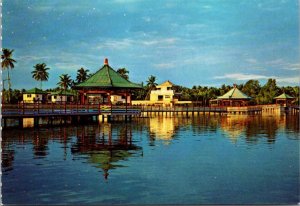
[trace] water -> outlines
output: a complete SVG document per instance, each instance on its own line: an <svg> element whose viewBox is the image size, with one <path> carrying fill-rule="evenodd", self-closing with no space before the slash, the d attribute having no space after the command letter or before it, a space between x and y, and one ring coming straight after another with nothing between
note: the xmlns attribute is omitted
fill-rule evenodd
<svg viewBox="0 0 300 206"><path fill-rule="evenodd" d="M122 122L46 128L7 129L2 132L2 200L4 204L83 204L187 204L295 204L299 202L299 116L258 116L254 117L248 116L200 116L187 118L158 117L139 119L127 124Z"/></svg>

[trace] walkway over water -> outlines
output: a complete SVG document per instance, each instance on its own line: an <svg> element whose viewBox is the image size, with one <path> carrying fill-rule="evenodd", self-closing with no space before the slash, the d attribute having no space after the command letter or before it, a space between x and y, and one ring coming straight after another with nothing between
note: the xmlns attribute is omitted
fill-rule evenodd
<svg viewBox="0 0 300 206"><path fill-rule="evenodd" d="M99 105L91 105L85 104L87 105L73 104L18 104L12 105L2 105L2 118L29 117L33 117L66 116L84 116L107 115L129 115L133 116L140 115L140 108L131 106L121 106Z"/></svg>
<svg viewBox="0 0 300 206"><path fill-rule="evenodd" d="M86 104L54 104L6 104L2 105L2 118L16 118L37 117L78 116L95 116L99 115L112 116L147 116L154 113L159 115L165 113L180 114L184 115L204 113L235 114L258 114L264 112L282 112L286 111L295 112L299 112L299 106L289 107L283 107L279 105L262 105L254 106L232 107L213 107L191 106L175 106L171 107L155 106L116 106L97 104L92 105Z"/></svg>

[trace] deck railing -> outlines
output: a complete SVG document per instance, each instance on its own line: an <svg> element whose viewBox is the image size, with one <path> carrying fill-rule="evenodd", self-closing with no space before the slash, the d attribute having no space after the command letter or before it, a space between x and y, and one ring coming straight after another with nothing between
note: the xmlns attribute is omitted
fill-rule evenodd
<svg viewBox="0 0 300 206"><path fill-rule="evenodd" d="M88 114L86 115L93 114L109 114L113 113L118 114L130 114L134 115L140 113L140 108L136 106L129 106L131 105L123 106L113 106L105 104L81 104L59 103L50 103L46 104L36 103L23 103L19 104L2 104L2 110L1 112L3 116L34 115L83 115Z"/></svg>
<svg viewBox="0 0 300 206"><path fill-rule="evenodd" d="M10 116L43 115L87 115L110 114L120 114L137 115L143 112L213 112L217 113L218 112L223 113L235 111L246 112L257 111L261 111L268 107L279 107L279 105L267 105L245 106L236 107L218 106L207 107L190 105L186 106L174 106L170 107L158 106L132 105L122 105L122 106L103 104L83 104L61 103L49 103L45 104L37 103L22 103L18 104L2 104L2 116Z"/></svg>

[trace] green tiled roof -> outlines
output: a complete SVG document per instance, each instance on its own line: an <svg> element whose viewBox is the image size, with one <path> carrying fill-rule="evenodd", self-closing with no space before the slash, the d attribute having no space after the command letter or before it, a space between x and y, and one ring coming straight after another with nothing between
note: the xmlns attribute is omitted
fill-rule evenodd
<svg viewBox="0 0 300 206"><path fill-rule="evenodd" d="M63 90L59 90L61 91L51 92L51 95L61 95L65 96L63 95L68 96L74 96L77 94L73 91L74 92L70 91L66 91L66 92Z"/></svg>
<svg viewBox="0 0 300 206"><path fill-rule="evenodd" d="M248 96L239 90L239 89L235 87L222 96L221 96L216 99L250 99L252 98Z"/></svg>
<svg viewBox="0 0 300 206"><path fill-rule="evenodd" d="M124 88L135 89L142 88L142 86L138 84L133 83L125 79L118 73L107 64L104 65L104 66L93 75L85 81L75 86L74 85L74 89L91 88Z"/></svg>
<svg viewBox="0 0 300 206"><path fill-rule="evenodd" d="M293 99L295 98L287 94L284 93L274 98L275 99Z"/></svg>
<svg viewBox="0 0 300 206"><path fill-rule="evenodd" d="M23 93L28 94L46 94L48 93L42 90L37 88L33 88L33 89L28 90L25 92Z"/></svg>

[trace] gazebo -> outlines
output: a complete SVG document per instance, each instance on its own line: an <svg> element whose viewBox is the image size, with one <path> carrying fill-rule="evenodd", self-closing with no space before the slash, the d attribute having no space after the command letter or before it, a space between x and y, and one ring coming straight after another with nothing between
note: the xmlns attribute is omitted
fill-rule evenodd
<svg viewBox="0 0 300 206"><path fill-rule="evenodd" d="M278 104L282 106L289 106L291 105L293 100L295 100L295 98L285 93L282 94L274 98L276 100L276 104Z"/></svg>
<svg viewBox="0 0 300 206"><path fill-rule="evenodd" d="M249 104L249 100L252 98L241 92L234 84L234 87L229 91L222 96L218 97L216 98L218 99L212 100L210 101L211 105L225 106L246 106Z"/></svg>
<svg viewBox="0 0 300 206"><path fill-rule="evenodd" d="M124 78L112 68L108 65L108 59L105 59L103 67L101 68L94 74L89 78L83 82L73 87L74 89L78 90L79 94L80 102L82 104L110 104L108 105L114 104L113 99L119 99L114 97L119 96L126 101L124 101L126 105L131 103L131 91L134 89L142 89L141 85L133 83L129 81Z"/></svg>

